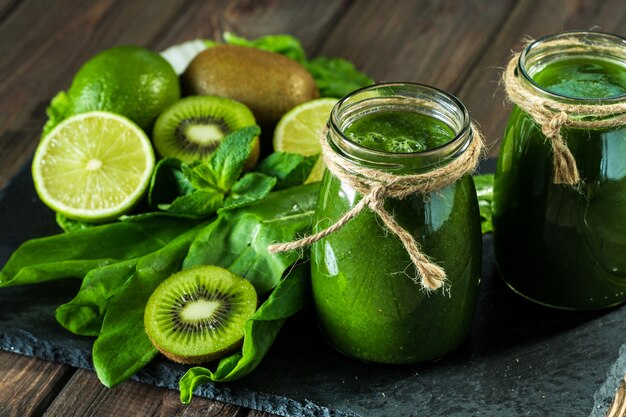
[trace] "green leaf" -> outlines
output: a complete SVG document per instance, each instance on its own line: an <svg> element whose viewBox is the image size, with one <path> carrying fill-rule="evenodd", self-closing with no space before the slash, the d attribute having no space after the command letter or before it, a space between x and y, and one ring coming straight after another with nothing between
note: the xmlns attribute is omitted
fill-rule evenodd
<svg viewBox="0 0 626 417"><path fill-rule="evenodd" d="M485 174L473 177L478 199L480 215L481 217L481 225L482 233L484 234L492 232L492 208L493 192L494 174Z"/></svg>
<svg viewBox="0 0 626 417"><path fill-rule="evenodd" d="M315 183L270 193L262 200L254 205L231 211L224 211L218 215L217 219L203 230L194 241L184 262L185 268L197 265L214 265L223 267L238 275L245 277L254 285L258 294L264 294L277 285L286 269L299 258L299 254L293 251L274 254L269 253L267 247L273 243L289 241L303 235L311 228L313 215L316 207L319 184Z"/></svg>
<svg viewBox="0 0 626 417"><path fill-rule="evenodd" d="M224 199L224 195L217 191L196 191L190 194L176 198L170 205L160 205L159 208L166 211L177 214L195 216L199 218L211 216L222 206Z"/></svg>
<svg viewBox="0 0 626 417"><path fill-rule="evenodd" d="M216 178L216 184L224 193L228 192L239 177L248 158L251 154L258 136L260 135L260 128L257 126L250 126L233 132L224 138L222 142L212 155L208 165Z"/></svg>
<svg viewBox="0 0 626 417"><path fill-rule="evenodd" d="M112 223L42 238L32 239L22 244L11 256L0 272L0 287L31 284L65 278L83 278L90 270L125 260L136 258L157 250L183 231L188 229L194 222L188 219L165 216L154 216L154 217L129 221Z"/></svg>
<svg viewBox="0 0 626 417"><path fill-rule="evenodd" d="M188 181L192 187L192 189L223 192L219 187L218 183L219 173L213 171L210 166L200 161L196 161L190 164L181 164L182 172L184 176Z"/></svg>
<svg viewBox="0 0 626 417"><path fill-rule="evenodd" d="M288 57L298 62L303 63L306 59L306 54L299 40L291 35L281 34L264 36L254 40L248 40L242 37L237 36L229 32L224 32L223 37L227 44L251 47L280 54Z"/></svg>
<svg viewBox="0 0 626 417"><path fill-rule="evenodd" d="M75 334L86 336L99 336L103 317L110 298L117 293L123 284L134 275L139 257L90 270L83 280L80 290L73 300L56 308L55 316L58 322L65 328Z"/></svg>
<svg viewBox="0 0 626 417"><path fill-rule="evenodd" d="M373 84L374 82L371 78L357 70L351 62L341 58L317 57L303 64L312 75L320 92L320 97L334 97L339 98L344 96L357 89Z"/></svg>
<svg viewBox="0 0 626 417"><path fill-rule="evenodd" d="M164 158L157 163L153 172L149 186L148 197L149 207L156 210L160 204L166 204L170 203L178 197L190 194L194 189L191 183L183 173L181 166L182 162L175 158Z"/></svg>
<svg viewBox="0 0 626 417"><path fill-rule="evenodd" d="M79 230L88 229L86 228L94 227L94 224L86 223L81 221L70 219L62 214L57 212L56 215L56 222L61 228L65 232L71 232Z"/></svg>
<svg viewBox="0 0 626 417"><path fill-rule="evenodd" d="M54 96L46 110L48 118L43 128L42 137L46 135L62 121L72 115L72 105L69 97L64 90Z"/></svg>
<svg viewBox="0 0 626 417"><path fill-rule="evenodd" d="M256 171L276 178L277 182L274 189L277 190L288 188L303 184L308 177L320 155L306 156L296 154L280 152L276 152L271 154L257 165Z"/></svg>
<svg viewBox="0 0 626 417"><path fill-rule="evenodd" d="M99 335L93 346L93 363L99 379L106 387L111 387L129 378L140 370L156 356L157 352L144 331L144 309L151 294L162 281L180 269L182 261L193 239L205 225L201 224L183 233L161 249L139 260L135 272L117 291L108 301ZM101 302L108 294L106 290L94 297Z"/></svg>
<svg viewBox="0 0 626 417"><path fill-rule="evenodd" d="M210 382L223 382L236 380L250 373L257 367L271 347L285 320L300 311L310 299L310 287L309 266L307 262L297 268L285 278L279 284L250 320L244 326L244 343L241 351L222 359L214 372L206 368L196 367L189 369L179 382L179 386L181 402L188 404L195 389L202 384Z"/></svg>
<svg viewBox="0 0 626 417"><path fill-rule="evenodd" d="M247 206L264 198L272 189L276 183L276 178L255 172L248 173L232 186L230 195L225 201L222 210L229 210L242 207Z"/></svg>

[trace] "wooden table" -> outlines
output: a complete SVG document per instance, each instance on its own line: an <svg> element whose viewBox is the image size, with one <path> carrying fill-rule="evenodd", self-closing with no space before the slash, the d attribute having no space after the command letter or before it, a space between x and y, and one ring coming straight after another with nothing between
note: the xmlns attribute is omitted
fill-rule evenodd
<svg viewBox="0 0 626 417"><path fill-rule="evenodd" d="M467 106L490 143L490 155L496 155L509 110L498 85L500 73L513 49L518 49L525 36L537 37L564 30L595 28L626 35L626 3L622 0L590 1L576 0L475 0L467 1L315 0L307 1L269 0L198 1L190 0L116 0L86 1L0 0L0 189L32 155L45 119L45 109L51 97L59 90L66 89L79 66L95 53L115 45L136 44L159 50L176 43L195 38L220 38L222 31L229 30L247 37L276 33L290 33L301 39L309 55L341 56L351 60L359 68L379 81L411 81L429 84L456 94ZM32 416L269 416L263 413L196 397L190 406L180 405L177 392L131 382L110 390L101 385L93 372L0 351L0 416ZM614 404L612 417L625 414L623 383Z"/></svg>

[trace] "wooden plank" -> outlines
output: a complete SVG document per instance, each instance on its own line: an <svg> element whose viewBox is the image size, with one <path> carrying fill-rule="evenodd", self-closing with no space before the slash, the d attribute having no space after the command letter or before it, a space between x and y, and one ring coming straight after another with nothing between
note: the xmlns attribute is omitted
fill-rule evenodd
<svg viewBox="0 0 626 417"><path fill-rule="evenodd" d="M121 44L148 45L179 11L182 1L154 0L147 7L141 2L106 0L95 2L60 0L52 8L49 3L36 0L26 0L0 27L0 53L4 57L0 62L0 156L0 188L32 154L45 119L45 108L51 97L58 91L68 87L73 74L86 59L103 49Z"/></svg>
<svg viewBox="0 0 626 417"><path fill-rule="evenodd" d="M165 417L244 417L249 411L236 406L206 399L201 397L195 397L189 406L181 404L179 398L179 392L151 386L131 381L127 381L112 389L107 388L101 385L94 373L79 369L72 377L43 415L47 417L84 417L124 416Z"/></svg>
<svg viewBox="0 0 626 417"><path fill-rule="evenodd" d="M324 0L299 2L296 7L291 0L260 1L256 0L241 0L228 2L223 9L216 9L214 5L203 2L193 2L172 26L164 37L158 41L154 48L161 49L190 39L203 38L220 40L224 30L249 38L255 38L266 34L287 33L296 36L302 43L308 53L312 55L320 41L325 38L329 29L348 5L347 0Z"/></svg>
<svg viewBox="0 0 626 417"><path fill-rule="evenodd" d="M22 417L39 416L47 407L62 388L74 370L68 366L44 361L34 358L22 356L8 352L0 351L0 415L4 417Z"/></svg>
<svg viewBox="0 0 626 417"><path fill-rule="evenodd" d="M626 35L626 8L623 0L610 0L599 2L591 0L555 0L551 1L533 0L521 0L516 6L483 55L466 78L464 85L458 91L459 98L465 103L473 117L478 121L491 148L490 155L496 156L499 149L499 142L503 134L511 107L505 101L502 87L498 85L502 71L511 55L511 50L518 50L524 38L528 36L535 38L566 30L584 30L597 27L605 31Z"/></svg>
<svg viewBox="0 0 626 417"><path fill-rule="evenodd" d="M19 0L0 0L0 25L10 17L16 10L19 6L21 4Z"/></svg>
<svg viewBox="0 0 626 417"><path fill-rule="evenodd" d="M512 0L490 2L478 0L460 2L451 0L443 1L400 1L385 3L374 0L363 0L355 3L348 10L346 15L334 28L320 50L323 55L342 56L355 63L357 67L380 81L408 81L429 84L445 90L455 89L465 78L466 74L473 66L475 60L489 44L493 33L507 16L513 5Z"/></svg>

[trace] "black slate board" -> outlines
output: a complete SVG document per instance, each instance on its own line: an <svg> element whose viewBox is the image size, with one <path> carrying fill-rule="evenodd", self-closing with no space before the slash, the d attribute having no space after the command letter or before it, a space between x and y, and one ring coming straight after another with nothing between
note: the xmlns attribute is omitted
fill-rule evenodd
<svg viewBox="0 0 626 417"><path fill-rule="evenodd" d="M485 235L483 279L472 335L458 351L440 362L423 366L395 367L366 364L343 357L328 346L318 332L313 312L309 310L292 319L285 327L268 356L253 374L235 383L203 386L196 394L251 408L288 416L361 416L365 417L454 416L584 416L603 417L626 367L626 343L626 307L597 312L570 312L556 311L532 304L512 293L496 275L493 259L491 237ZM90 350L93 339L71 335L55 322L53 312L57 306L71 299L79 287L78 281L66 280L58 282L0 290L0 349L60 362L83 368L91 368ZM0 266L4 264L13 250L26 239L58 232L52 213L39 202L32 186L29 170L26 166L0 194ZM133 378L146 383L176 389L178 380L186 368L163 360L157 360Z"/></svg>

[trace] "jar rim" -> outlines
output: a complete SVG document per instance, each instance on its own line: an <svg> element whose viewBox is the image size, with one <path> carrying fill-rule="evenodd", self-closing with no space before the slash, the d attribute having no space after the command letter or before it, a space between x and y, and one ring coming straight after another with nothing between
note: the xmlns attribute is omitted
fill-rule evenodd
<svg viewBox="0 0 626 417"><path fill-rule="evenodd" d="M587 38L591 36L608 40L623 44L626 57L626 37L608 32L596 31L584 31L574 30L556 33L543 36L529 43L520 54L516 69L533 88L539 91L550 99L563 101L571 103L576 103L585 102L583 103L608 104L617 103L626 100L626 93L615 96L603 98L596 98L574 97L558 93L550 90L535 81L526 68L526 60L531 52L542 44L562 38L570 38L574 37Z"/></svg>
<svg viewBox="0 0 626 417"><path fill-rule="evenodd" d="M408 82L386 82L384 83L378 83L355 90L345 96L338 101L333 108L328 123L330 129L337 134L352 147L371 155L381 157L393 157L399 160L435 156L445 150L457 146L459 141L466 139L471 132L471 124L468 110L462 102L454 95L435 87L420 83ZM436 94L446 98L454 105L461 115L460 129L454 129L455 136L443 144L423 151L402 153L382 151L369 148L355 142L345 135L339 121L339 114L340 110L344 104L356 95L384 88L392 88L395 87L410 87ZM464 151L470 143L468 142L457 151L454 156L456 156Z"/></svg>

